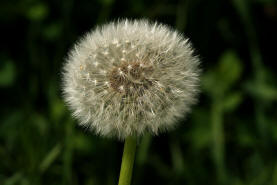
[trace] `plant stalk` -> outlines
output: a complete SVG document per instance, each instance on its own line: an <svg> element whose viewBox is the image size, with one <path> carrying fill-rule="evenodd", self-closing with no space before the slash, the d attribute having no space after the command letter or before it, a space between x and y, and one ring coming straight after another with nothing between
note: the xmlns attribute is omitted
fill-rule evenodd
<svg viewBox="0 0 277 185"><path fill-rule="evenodd" d="M134 137L127 137L125 140L124 149L122 159L120 174L118 185L129 185L131 184L132 172L135 156L136 146L136 138Z"/></svg>

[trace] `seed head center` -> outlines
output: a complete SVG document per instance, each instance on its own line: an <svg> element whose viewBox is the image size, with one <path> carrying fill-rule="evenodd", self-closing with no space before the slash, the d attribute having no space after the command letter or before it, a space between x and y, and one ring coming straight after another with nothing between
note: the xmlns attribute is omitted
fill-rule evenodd
<svg viewBox="0 0 277 185"><path fill-rule="evenodd" d="M113 90L119 93L131 95L129 94L138 94L142 95L145 90L149 88L152 83L150 79L149 78L151 75L153 71L153 67L151 66L144 65L143 63L139 62L124 62L118 67L113 68L110 72L109 76L110 86Z"/></svg>

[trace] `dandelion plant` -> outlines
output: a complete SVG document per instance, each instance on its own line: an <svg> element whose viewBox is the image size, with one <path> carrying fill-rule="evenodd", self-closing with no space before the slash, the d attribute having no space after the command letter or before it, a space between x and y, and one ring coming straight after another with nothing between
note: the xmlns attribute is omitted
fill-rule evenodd
<svg viewBox="0 0 277 185"><path fill-rule="evenodd" d="M170 130L176 127L177 120L186 116L190 110L191 106L195 103L198 92L199 74L199 59L193 54L193 50L189 41L176 31L165 25L157 23L152 23L146 20L120 20L101 26L86 34L70 51L63 69L63 90L65 100L72 111L74 116L79 120L79 124L95 133L104 137L110 137L125 141L124 149L120 174L119 185L129 185L131 181L133 163L135 154L136 144L136 139L147 132L156 135L164 131Z"/></svg>

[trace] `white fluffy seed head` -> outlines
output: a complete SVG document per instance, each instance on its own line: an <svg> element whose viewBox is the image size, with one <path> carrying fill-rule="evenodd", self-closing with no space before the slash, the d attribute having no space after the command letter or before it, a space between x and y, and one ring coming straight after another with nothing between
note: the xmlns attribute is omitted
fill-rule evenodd
<svg viewBox="0 0 277 185"><path fill-rule="evenodd" d="M177 120L184 117L189 112L190 108L195 102L195 98L198 92L199 72L199 61L197 57L193 55L193 51L189 42L177 32L164 25L155 23L150 23L146 20L128 21L130 20L122 20L107 24L90 32L77 43L70 52L63 69L63 92L66 101L81 125L90 129L101 135L108 137L114 136L120 139L124 139L128 136L139 136L146 132L157 134L162 131L174 128Z"/></svg>

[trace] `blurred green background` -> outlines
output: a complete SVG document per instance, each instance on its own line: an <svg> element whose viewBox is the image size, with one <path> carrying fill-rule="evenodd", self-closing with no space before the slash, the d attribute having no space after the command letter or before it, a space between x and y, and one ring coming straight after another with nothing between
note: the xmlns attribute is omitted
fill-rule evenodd
<svg viewBox="0 0 277 185"><path fill-rule="evenodd" d="M61 1L47 0L0 0L0 92L1 96L0 127L0 185L116 185L119 173L123 143L110 139L103 139L76 126L76 121L71 116L61 97L61 67L69 49L78 38L96 25L121 18L146 18L168 24L189 37L202 61L201 93L199 101L188 118L182 122L175 131L154 137L146 135L139 141L132 185L146 184L185 185L277 185L277 77L276 73L277 65L276 55L277 49L277 2L272 0L169 0L141 1L89 0L81 1L65 0Z"/></svg>

